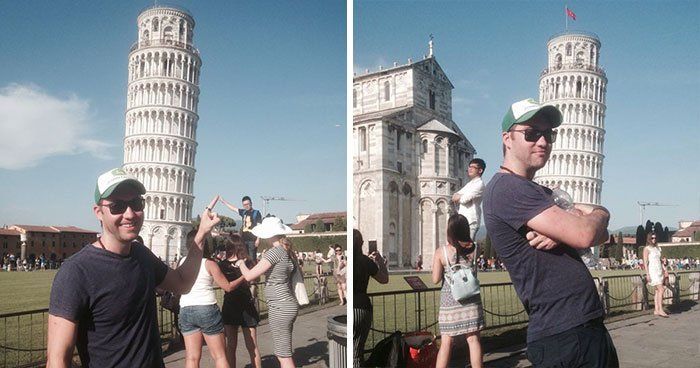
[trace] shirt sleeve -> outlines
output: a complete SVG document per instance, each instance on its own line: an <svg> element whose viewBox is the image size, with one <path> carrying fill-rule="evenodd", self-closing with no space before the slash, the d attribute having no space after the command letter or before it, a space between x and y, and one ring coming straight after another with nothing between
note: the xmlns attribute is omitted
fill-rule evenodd
<svg viewBox="0 0 700 368"><path fill-rule="evenodd" d="M483 194L484 189L483 182L477 183L469 183L461 190L460 204L465 205L476 198L481 197Z"/></svg>
<svg viewBox="0 0 700 368"><path fill-rule="evenodd" d="M267 251L263 256L263 258L267 260L273 265L274 265L281 261L281 260L283 256L284 250L278 247L273 247Z"/></svg>
<svg viewBox="0 0 700 368"><path fill-rule="evenodd" d="M256 225L260 224L262 221L262 217L261 212L256 210L255 213L255 217L253 223Z"/></svg>
<svg viewBox="0 0 700 368"><path fill-rule="evenodd" d="M511 227L517 231L522 227L530 220L538 215L546 209L555 205L551 195L546 192L543 187L533 182L514 177L511 175L504 175L501 179L500 185L495 186L492 197L494 214Z"/></svg>
<svg viewBox="0 0 700 368"><path fill-rule="evenodd" d="M50 294L49 309L49 314L67 319L73 322L78 323L82 315L87 311L89 303L88 291L84 287L87 282L79 268L72 262L65 262L61 267L54 278Z"/></svg>
<svg viewBox="0 0 700 368"><path fill-rule="evenodd" d="M240 209L239 207L238 212L241 217L244 217L246 210L244 209Z"/></svg>
<svg viewBox="0 0 700 368"><path fill-rule="evenodd" d="M367 271L370 276L374 276L378 273L379 269L376 263L370 259L371 258L365 256L366 267Z"/></svg>

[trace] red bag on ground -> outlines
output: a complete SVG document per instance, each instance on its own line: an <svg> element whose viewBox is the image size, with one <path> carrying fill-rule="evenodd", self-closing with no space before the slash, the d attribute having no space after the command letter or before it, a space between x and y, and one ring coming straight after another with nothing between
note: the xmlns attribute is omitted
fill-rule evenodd
<svg viewBox="0 0 700 368"><path fill-rule="evenodd" d="M409 348L409 355L407 358L407 368L430 368L435 367L438 353L438 348L435 342L436 338L435 335L427 331L420 331L416 332L404 334L404 340Z"/></svg>

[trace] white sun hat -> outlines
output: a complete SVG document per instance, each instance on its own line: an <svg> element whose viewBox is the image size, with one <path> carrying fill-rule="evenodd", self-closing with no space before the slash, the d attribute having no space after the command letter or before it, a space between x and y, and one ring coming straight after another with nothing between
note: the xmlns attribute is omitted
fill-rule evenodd
<svg viewBox="0 0 700 368"><path fill-rule="evenodd" d="M290 227L284 224L280 218L274 217L267 217L263 219L262 223L258 225L251 229L251 231L255 236L259 238L266 239L270 238L274 236L290 234L294 231Z"/></svg>

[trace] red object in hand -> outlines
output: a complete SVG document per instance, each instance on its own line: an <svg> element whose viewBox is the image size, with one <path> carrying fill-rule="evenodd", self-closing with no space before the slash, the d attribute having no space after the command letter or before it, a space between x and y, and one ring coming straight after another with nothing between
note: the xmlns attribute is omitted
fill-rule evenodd
<svg viewBox="0 0 700 368"><path fill-rule="evenodd" d="M567 8L566 9L566 14L574 20L576 20L576 16L574 12Z"/></svg>

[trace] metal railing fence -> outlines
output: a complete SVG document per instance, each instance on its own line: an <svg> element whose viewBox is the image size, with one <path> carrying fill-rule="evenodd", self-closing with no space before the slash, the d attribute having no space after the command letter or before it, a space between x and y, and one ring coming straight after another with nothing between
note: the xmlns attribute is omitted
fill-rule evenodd
<svg viewBox="0 0 700 368"><path fill-rule="evenodd" d="M21 367L39 367L44 365L46 361L46 349L48 318L48 308L4 314L0 314L0 368ZM338 300L336 283L332 276L325 274L319 279L315 276L304 276L304 282L309 295L310 305L301 308L320 305ZM160 335L163 341L176 337L175 314L163 308L157 299L157 316ZM264 282L253 283L259 289L255 301L262 319L267 317L267 306L264 300ZM217 288L216 292L220 307L223 302L224 291Z"/></svg>
<svg viewBox="0 0 700 368"><path fill-rule="evenodd" d="M368 293L374 310L373 323L365 347L366 353L379 341L395 331L407 333L419 331L429 331L439 337L440 333L437 320L440 304L440 287L421 290L409 290ZM594 278L601 300L607 314L621 314L637 311L653 309L653 289L647 285L643 275L628 275L626 276L609 276ZM485 322L485 330L498 329L513 326L525 326L528 321L528 316L511 283L482 284L480 289ZM676 304L683 300L700 300L700 271L680 271L669 273L669 281L664 296L664 304Z"/></svg>

